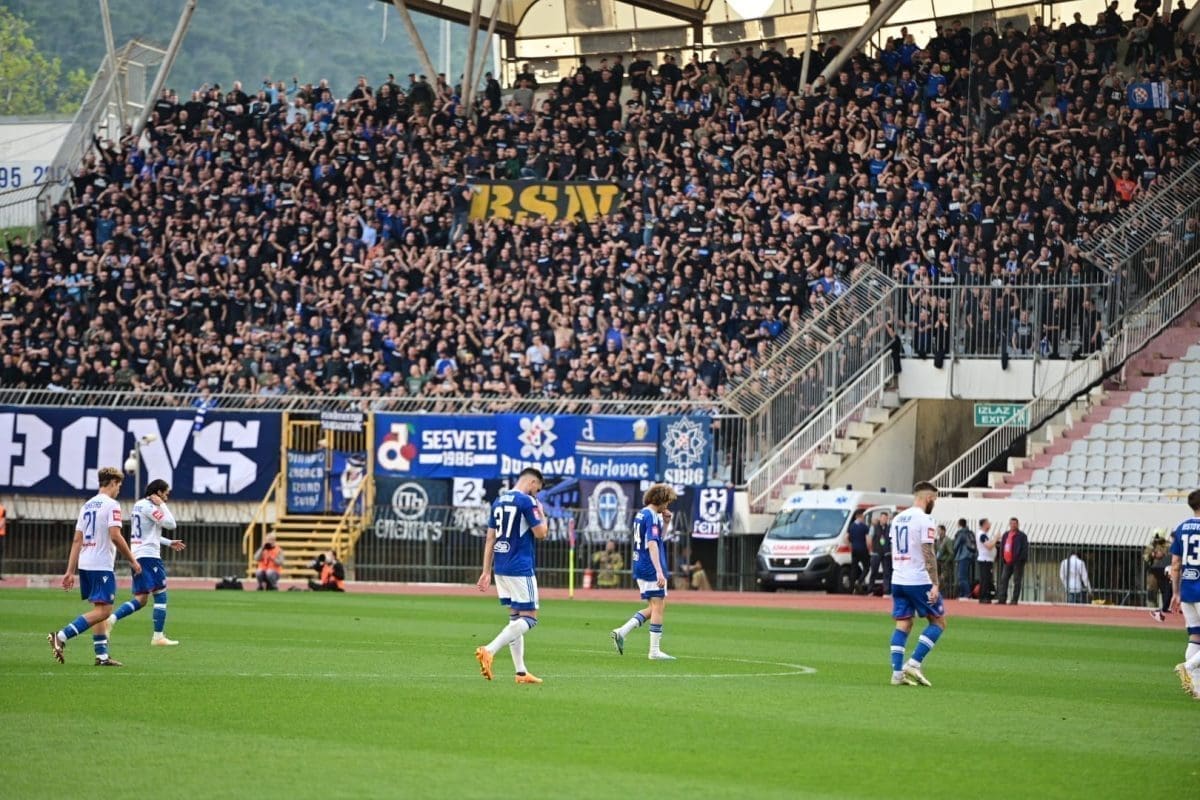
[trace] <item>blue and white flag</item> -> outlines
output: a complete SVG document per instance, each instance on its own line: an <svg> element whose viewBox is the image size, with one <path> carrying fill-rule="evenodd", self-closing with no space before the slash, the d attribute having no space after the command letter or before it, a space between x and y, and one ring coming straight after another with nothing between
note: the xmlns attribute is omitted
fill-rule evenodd
<svg viewBox="0 0 1200 800"><path fill-rule="evenodd" d="M1127 88L1127 95L1129 108L1148 110L1169 108L1170 100L1168 82L1162 81L1153 83L1147 82L1131 83Z"/></svg>

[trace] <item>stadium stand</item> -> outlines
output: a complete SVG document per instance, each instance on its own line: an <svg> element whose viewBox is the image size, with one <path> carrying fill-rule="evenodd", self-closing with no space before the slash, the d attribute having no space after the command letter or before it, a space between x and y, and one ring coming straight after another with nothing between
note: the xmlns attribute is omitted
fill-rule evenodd
<svg viewBox="0 0 1200 800"><path fill-rule="evenodd" d="M1129 364L1127 390L1105 390L1100 403L1062 434L1060 438L1004 480L1014 497L1061 499L1085 499L1097 493L1145 493L1145 500L1159 500L1159 494L1191 491L1200 475L1200 459L1193 444L1200 439L1200 408L1193 399L1200 388L1200 310L1192 308L1181 323L1167 330Z"/></svg>
<svg viewBox="0 0 1200 800"><path fill-rule="evenodd" d="M1196 39L1150 36L1130 61L1140 82L1170 81L1171 111L1130 109L1117 49L1091 33L1092 49L1073 27L969 31L955 20L922 49L907 34L890 40L874 58L858 53L832 81L800 96L799 58L770 48L720 61L629 65L614 58L535 95L527 73L507 100L489 85L476 124L458 114L458 97L449 85L360 83L338 101L328 84L206 87L183 99L167 92L157 103L145 150L130 140L101 143L74 181L74 201L56 208L39 242L11 241L0 269L0 386L390 396L715 398L747 375L772 344L875 270L908 285L1029 286L1095 275L1078 248L1123 206L1154 190L1198 145ZM620 214L599 223L468 220L469 182L473 179L615 179L629 187ZM835 54L827 42L817 58L817 70Z"/></svg>

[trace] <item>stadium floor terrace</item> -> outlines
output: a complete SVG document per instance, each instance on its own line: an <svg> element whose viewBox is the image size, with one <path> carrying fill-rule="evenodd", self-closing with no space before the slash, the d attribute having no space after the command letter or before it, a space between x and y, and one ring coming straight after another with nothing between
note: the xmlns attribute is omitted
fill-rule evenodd
<svg viewBox="0 0 1200 800"><path fill-rule="evenodd" d="M1150 617L1149 608L1041 603L1025 603L1014 606L952 600L947 602L947 618L961 617L1112 626L1176 629L1180 627L1178 616L1161 623ZM771 608L786 608L811 611L838 611L887 615L891 609L891 601L887 597L832 595L819 591L766 593L757 592L678 591L670 593L669 604ZM359 582L347 581L347 593L461 597L477 597L481 593L473 586L449 584ZM575 600L582 602L637 602L633 589L601 590L576 590ZM8 576L0 580L0 588L53 588L61 576ZM173 589L211 589L218 578L173 578L169 582ZM538 590L542 600L563 600L569 597L566 589L547 588ZM306 587L301 581L280 581L282 590ZM243 580L246 591L253 591L252 581ZM493 599L495 591L489 590L486 595Z"/></svg>

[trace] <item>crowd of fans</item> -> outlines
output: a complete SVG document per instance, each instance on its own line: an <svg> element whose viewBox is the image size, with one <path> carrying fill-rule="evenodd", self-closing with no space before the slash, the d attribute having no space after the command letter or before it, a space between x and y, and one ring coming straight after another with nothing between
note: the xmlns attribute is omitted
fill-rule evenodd
<svg viewBox="0 0 1200 800"><path fill-rule="evenodd" d="M183 98L168 92L157 102L145 139L98 142L38 242L10 241L0 260L0 385L159 391L449 396L715 398L750 372L769 346L871 273L885 273L912 290L912 303L872 331L905 339L918 355L936 352L940 338L972 334L940 331L937 289L957 285L995 291L971 313L1004 320L979 352L1009 351L1030 311L1017 288L1097 279L1078 247L1122 207L1159 185L1200 142L1198 46L1195 35L1175 36L1179 18L1146 13L1122 23L1113 5L1094 25L968 30L959 20L943 25L923 48L904 30L873 57L856 53L828 83L819 79L803 92L800 54L745 47L707 61L612 57L547 87L523 70L507 98L490 74L474 115L464 114L456 88L420 77L345 87L265 81L259 88L205 86ZM618 181L626 187L619 213L594 223L468 219L472 180L521 179ZM1170 109L1133 111L1125 100L1130 79L1170 81ZM1062 316L1078 344L1093 334L1082 296ZM812 55L814 77L840 51L834 38ZM815 402L830 376L813 374Z"/></svg>

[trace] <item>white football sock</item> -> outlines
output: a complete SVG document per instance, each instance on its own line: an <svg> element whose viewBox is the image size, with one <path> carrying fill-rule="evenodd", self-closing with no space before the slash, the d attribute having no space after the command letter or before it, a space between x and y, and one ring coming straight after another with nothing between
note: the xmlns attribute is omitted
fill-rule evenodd
<svg viewBox="0 0 1200 800"><path fill-rule="evenodd" d="M518 673L526 673L526 669L524 659L524 637L522 635L510 643L509 647L515 671Z"/></svg>
<svg viewBox="0 0 1200 800"><path fill-rule="evenodd" d="M500 649L521 637L529 628L523 620L518 619L505 626L493 641L486 646L486 649L494 656Z"/></svg>
<svg viewBox="0 0 1200 800"><path fill-rule="evenodd" d="M654 654L661 652L660 648L662 635L662 631L650 633L650 653Z"/></svg>
<svg viewBox="0 0 1200 800"><path fill-rule="evenodd" d="M1200 643L1189 642L1186 651L1185 665L1187 669L1192 670L1200 668Z"/></svg>
<svg viewBox="0 0 1200 800"><path fill-rule="evenodd" d="M634 630L641 626L642 623L638 616L631 617L631 618L617 630L623 636L627 636Z"/></svg>

